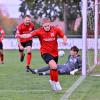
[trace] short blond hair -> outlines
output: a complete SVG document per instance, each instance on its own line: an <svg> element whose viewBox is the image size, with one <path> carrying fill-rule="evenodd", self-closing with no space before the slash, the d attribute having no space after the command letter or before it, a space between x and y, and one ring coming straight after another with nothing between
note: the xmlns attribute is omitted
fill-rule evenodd
<svg viewBox="0 0 100 100"><path fill-rule="evenodd" d="M42 20L42 24L49 23L51 22L50 19L51 18L43 18Z"/></svg>

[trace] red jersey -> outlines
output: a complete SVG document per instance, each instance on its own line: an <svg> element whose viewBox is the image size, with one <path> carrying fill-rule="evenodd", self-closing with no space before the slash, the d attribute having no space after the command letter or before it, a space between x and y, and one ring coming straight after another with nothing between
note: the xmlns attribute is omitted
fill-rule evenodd
<svg viewBox="0 0 100 100"><path fill-rule="evenodd" d="M5 34L4 30L0 27L0 42L2 42L1 38L4 38Z"/></svg>
<svg viewBox="0 0 100 100"><path fill-rule="evenodd" d="M28 34L34 30L34 24L32 23L28 24L30 25L26 25L23 23L21 24L17 27L17 33L15 34ZM32 40L32 38L22 39L24 38L19 38L20 40L20 42L26 42Z"/></svg>
<svg viewBox="0 0 100 100"><path fill-rule="evenodd" d="M32 34L32 36L38 36L40 41L41 46L40 50L42 54L47 53L48 53L55 57L56 56L58 56L58 45L57 40L58 36L62 38L63 38L64 34L60 29L53 26L52 26L50 30L51 31L46 32L48 31L46 31L42 28L40 28L30 34Z"/></svg>

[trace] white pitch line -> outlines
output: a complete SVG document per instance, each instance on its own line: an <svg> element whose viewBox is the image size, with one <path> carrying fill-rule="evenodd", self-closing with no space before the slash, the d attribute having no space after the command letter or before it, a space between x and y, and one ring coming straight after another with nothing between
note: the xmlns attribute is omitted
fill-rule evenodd
<svg viewBox="0 0 100 100"><path fill-rule="evenodd" d="M15 92L20 93L23 92L21 93L26 92L50 92L50 90L0 90L0 93L7 92Z"/></svg>
<svg viewBox="0 0 100 100"><path fill-rule="evenodd" d="M62 97L61 96L60 100L68 100L68 99L75 90L82 82L86 77L87 76L80 76L80 78L74 82L72 86L67 90L66 91ZM87 73L88 74L94 69L96 65L94 65L91 67L92 68L88 70Z"/></svg>
<svg viewBox="0 0 100 100"><path fill-rule="evenodd" d="M0 90L0 93L5 92L19 92L17 93L24 92L54 92L56 91L48 90L33 90L35 89L31 90L7 90L3 89L5 90ZM60 92L64 92L64 88L63 90Z"/></svg>
<svg viewBox="0 0 100 100"><path fill-rule="evenodd" d="M68 100L68 99L75 90L81 83L86 77L87 76L80 76L80 78L76 81L74 83L64 94L60 99L61 100Z"/></svg>

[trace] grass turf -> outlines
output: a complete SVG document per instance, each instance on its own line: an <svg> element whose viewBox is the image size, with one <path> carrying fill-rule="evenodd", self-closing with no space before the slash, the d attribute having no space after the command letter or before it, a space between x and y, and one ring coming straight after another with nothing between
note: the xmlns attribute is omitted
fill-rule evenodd
<svg viewBox="0 0 100 100"><path fill-rule="evenodd" d="M67 75L63 75L59 77L63 90L58 93L53 92L50 87L48 82L49 78L49 76L42 76L34 75L30 73L25 72L24 66L25 64L25 60L22 64L19 60L18 55L18 51L14 50L15 51L5 51L5 64L1 65L0 66L0 100L60 100L60 99L68 88L78 79L79 75L71 76ZM99 96L100 88L100 79L99 77L87 76L87 77L83 82L72 94L69 99L70 100L100 100L100 94ZM39 51L35 51L37 50L33 51L33 58L31 63L31 67L34 68L38 68L46 65L40 56ZM67 54L59 59L59 63L64 63L66 60L66 56L68 55L68 51ZM92 65L93 61L89 61L93 59L93 55L92 52L93 51L89 52L90 56L91 59L88 58L89 62L89 65ZM97 66L94 71L94 73L99 73L100 71L100 70L99 66Z"/></svg>
<svg viewBox="0 0 100 100"><path fill-rule="evenodd" d="M91 76L87 76L87 77L84 81L74 92L69 99L70 100L100 100L100 77Z"/></svg>
<svg viewBox="0 0 100 100"><path fill-rule="evenodd" d="M49 76L42 76L34 75L30 73L25 72L24 66L25 64L25 60L22 64L19 60L18 55L18 51L14 50L15 51L4 51L5 53L5 64L1 65L0 66L0 100L58 100L62 97L64 93L74 82L79 77L78 75L74 76L64 75L59 77L63 90L61 92L57 93L53 92L50 87L48 82L49 78ZM33 56L31 66L33 68L38 68L38 67L46 65L40 56L39 51L35 51L37 50L33 51ZM66 57L68 54L59 59L59 63L64 63L66 61Z"/></svg>
<svg viewBox="0 0 100 100"><path fill-rule="evenodd" d="M79 86L72 94L69 98L68 100L100 100L100 77L96 76L94 76L88 75L86 78ZM93 50L88 50L87 55L87 64L89 69L93 64L94 59L93 61L94 58L93 55ZM97 65L91 74L94 75L99 74L100 76L100 65ZM100 56L99 54L98 57Z"/></svg>
<svg viewBox="0 0 100 100"><path fill-rule="evenodd" d="M94 70L90 73L91 74L86 77L86 78L79 86L72 94L69 99L70 100L100 100L100 77L96 76L91 76L94 75L99 74L100 76L100 65L97 65ZM94 60L93 51L94 50L88 50L87 55L87 64L89 69L93 64L93 60L94 62L93 58Z"/></svg>

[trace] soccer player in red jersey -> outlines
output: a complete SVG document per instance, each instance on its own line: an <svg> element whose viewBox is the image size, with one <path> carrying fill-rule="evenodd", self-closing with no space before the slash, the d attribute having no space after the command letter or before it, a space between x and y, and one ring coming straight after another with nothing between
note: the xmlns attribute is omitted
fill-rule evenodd
<svg viewBox="0 0 100 100"><path fill-rule="evenodd" d="M31 52L32 48L32 37L30 37L25 39L21 38L17 38L19 50L20 56L20 61L23 62L25 54L24 51L25 47L27 50L26 63L26 70L28 73L29 69L32 56ZM23 21L23 23L21 23L21 24L17 26L17 29L16 34L28 34L34 30L34 25L31 21L31 16L30 15L26 15Z"/></svg>
<svg viewBox="0 0 100 100"><path fill-rule="evenodd" d="M3 45L2 41L4 38L5 34L4 30L0 27L0 64L4 64L4 58L3 49Z"/></svg>
<svg viewBox="0 0 100 100"><path fill-rule="evenodd" d="M27 38L31 37L38 36L38 37L40 41L41 47L40 49L41 55L43 59L50 67L50 79L49 81L51 86L54 91L57 91L62 90L62 89L59 82L58 77L57 65L58 59L58 45L57 40L58 36L62 38L63 42L63 43L65 46L67 42L67 38L62 31L58 28L51 25L50 20L49 18L44 18L42 22L42 27L34 31L29 34L24 34L22 35L18 34L17 37L23 38Z"/></svg>

